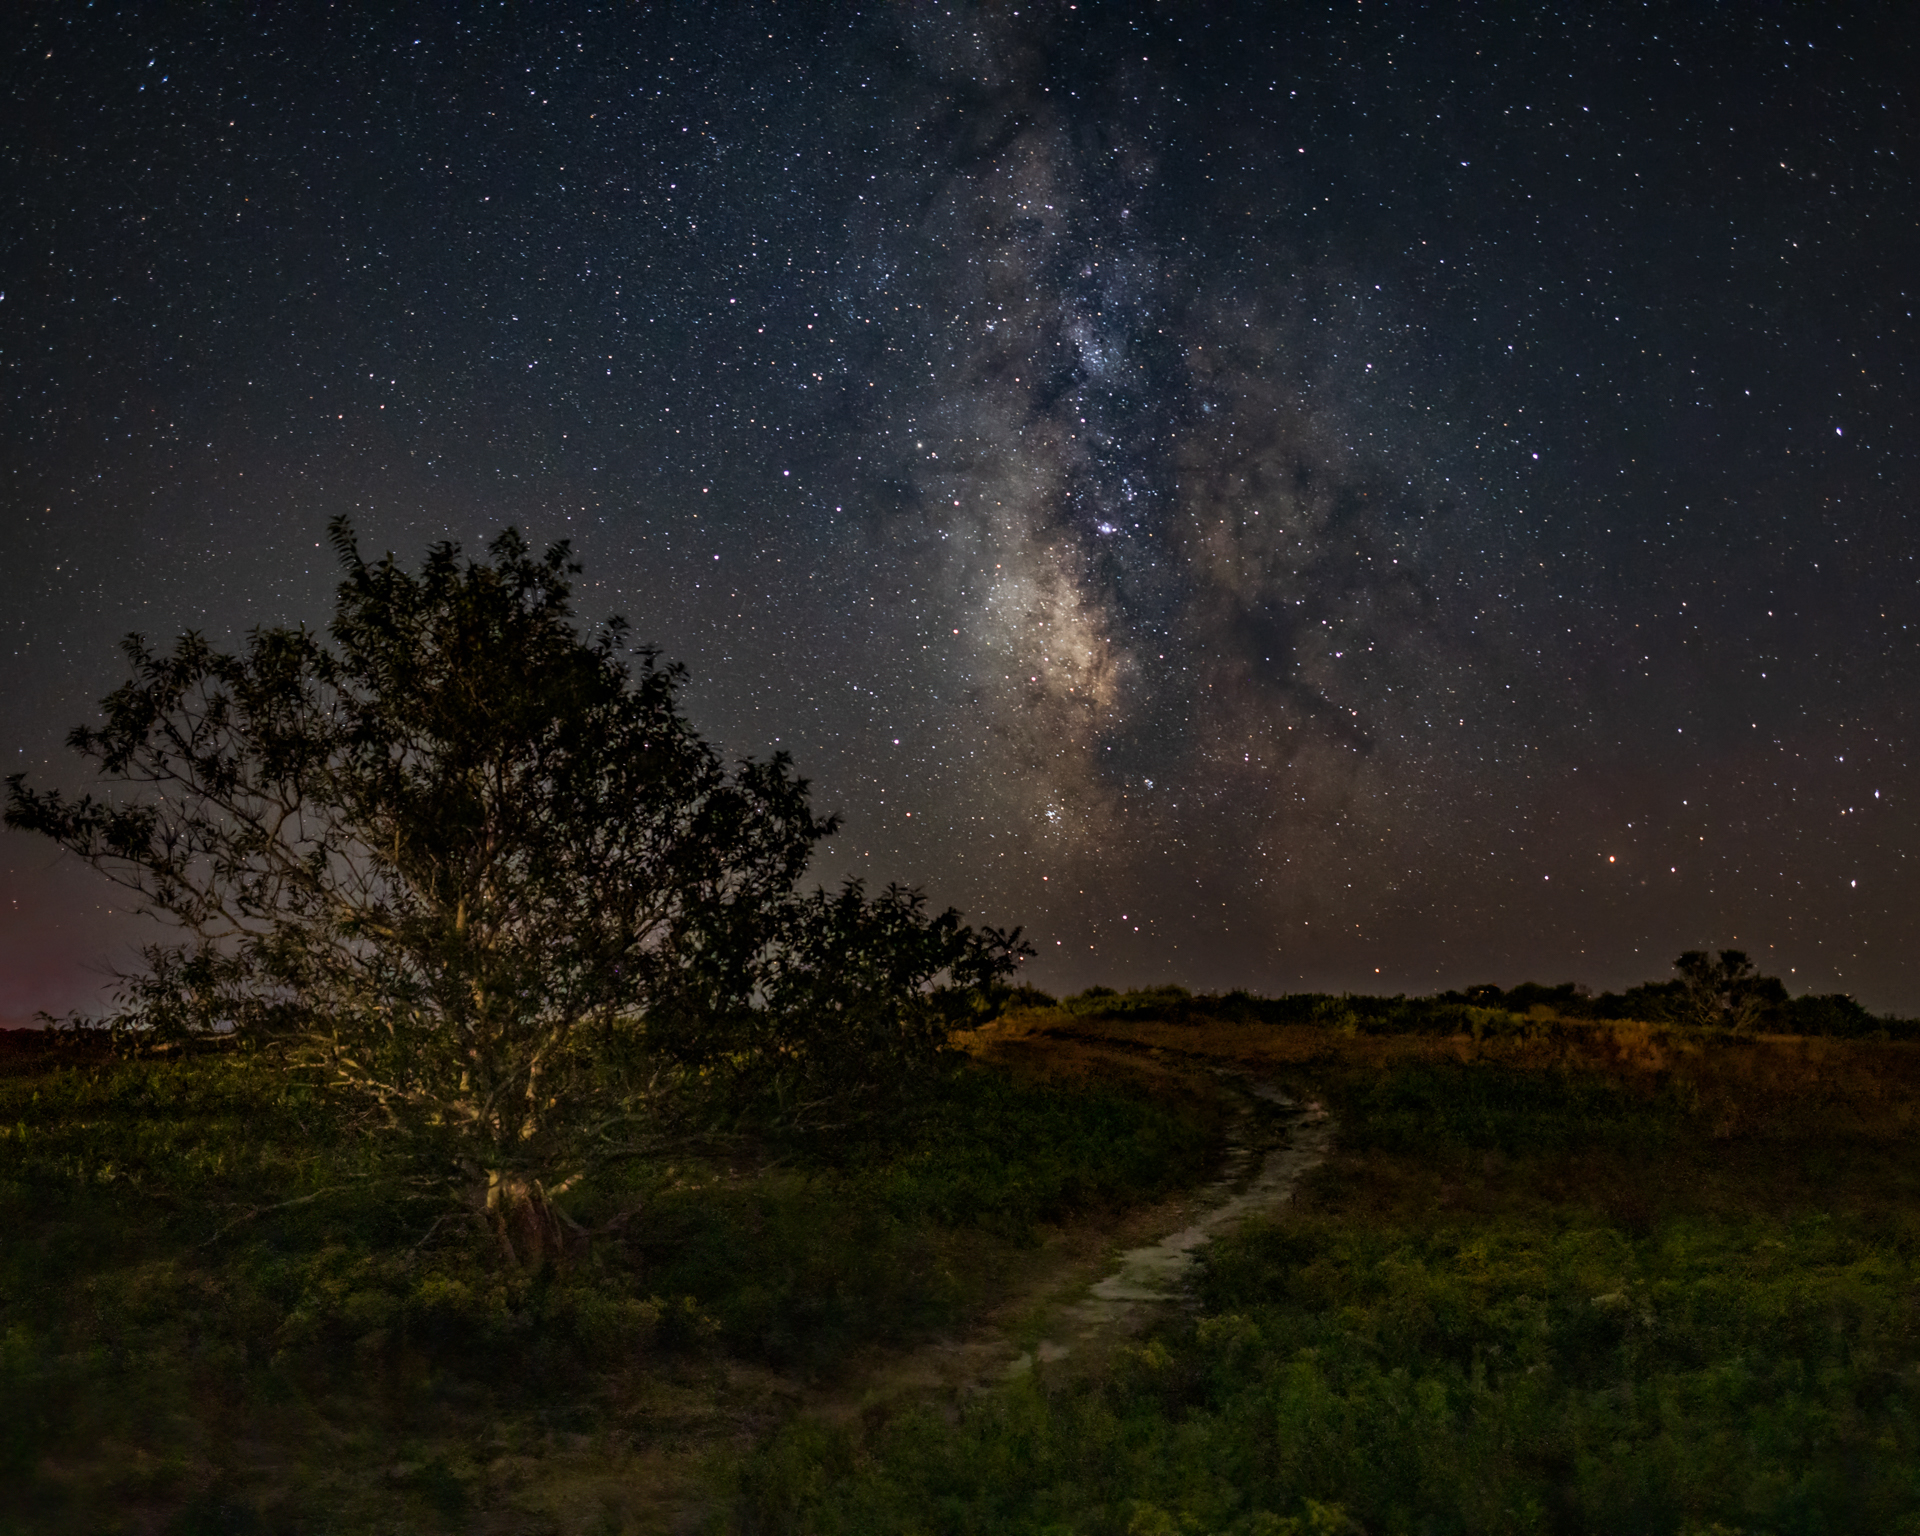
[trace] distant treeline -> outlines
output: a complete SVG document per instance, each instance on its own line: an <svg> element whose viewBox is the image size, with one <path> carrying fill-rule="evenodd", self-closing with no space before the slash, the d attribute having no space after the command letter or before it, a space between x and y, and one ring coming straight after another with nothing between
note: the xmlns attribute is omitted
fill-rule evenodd
<svg viewBox="0 0 1920 1536"><path fill-rule="evenodd" d="M1697 995L1683 979L1596 994L1572 982L1551 986L1528 981L1506 990L1489 984L1422 997L1306 993L1267 997L1240 990L1219 994L1196 994L1176 985L1121 992L1098 986L1059 1001L1032 988L1020 988L1010 1000L1017 1006L1054 1006L1075 1014L1102 1017L1151 1017L1172 1022L1187 1018L1274 1024L1317 1024L1372 1033L1485 1034L1548 1019L1644 1022L1671 1026L1701 1027ZM1846 993L1786 997L1783 990L1753 1014L1744 1032L1853 1038L1920 1039L1920 1020L1873 1014Z"/></svg>

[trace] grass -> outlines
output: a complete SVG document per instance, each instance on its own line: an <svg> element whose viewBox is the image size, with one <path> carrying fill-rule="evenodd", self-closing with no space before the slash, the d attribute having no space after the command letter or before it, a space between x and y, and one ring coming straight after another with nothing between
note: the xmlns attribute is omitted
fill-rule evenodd
<svg viewBox="0 0 1920 1536"><path fill-rule="evenodd" d="M1661 1533L1920 1532L1920 1047L1898 1039L1758 1038L1474 1005L1384 1010L1328 998L1267 1009L1166 994L1014 1014L971 1042L983 1060L954 1071L912 1123L624 1170L569 1198L589 1225L637 1204L642 1214L561 1275L504 1272L478 1236L376 1182L404 1172L379 1145L346 1135L323 1098L232 1054L132 1062L14 1046L0 1074L0 1532L624 1531L707 1526L749 1532L1239 1533L1244 1536L1555 1531ZM1104 1376L1036 1374L964 1411L906 1405L827 1424L795 1409L864 1359L969 1324L1040 1263L1049 1228L1136 1203L1198 1177L1222 1130L1205 1102L1172 1089L1180 1062L1233 1066L1327 1101L1339 1124L1335 1153L1285 1210L1211 1249L1193 1308L1138 1339Z"/></svg>
<svg viewBox="0 0 1920 1536"><path fill-rule="evenodd" d="M572 1211L588 1225L637 1203L642 1213L562 1275L503 1272L487 1241L375 1180L403 1173L377 1145L346 1135L321 1097L236 1054L130 1062L14 1041L0 1076L0 1531L275 1531L649 1528L664 1462L693 1442L755 1432L808 1380L829 1377L857 1353L959 1324L993 1301L1046 1225L1145 1198L1204 1169L1216 1134L1204 1107L1117 1087L1053 1084L970 1063L951 1072L911 1127L628 1169L572 1196Z"/></svg>
<svg viewBox="0 0 1920 1536"><path fill-rule="evenodd" d="M1100 1030L1145 1048L1229 1057L1325 1098L1340 1120L1338 1150L1289 1208L1212 1250L1194 1310L1142 1339L1106 1380L1017 1384L954 1421L928 1410L850 1429L799 1420L774 1437L741 1471L736 1519L741 1530L797 1532L1298 1533L1920 1531L1920 1162L1914 1157L1920 1054L1912 1044L1732 1037L1547 1017L1450 1034L1223 1022L1186 1003L1177 1011L1111 1010L1099 1025L1074 1010L1026 1021L1027 1036L1070 1046Z"/></svg>

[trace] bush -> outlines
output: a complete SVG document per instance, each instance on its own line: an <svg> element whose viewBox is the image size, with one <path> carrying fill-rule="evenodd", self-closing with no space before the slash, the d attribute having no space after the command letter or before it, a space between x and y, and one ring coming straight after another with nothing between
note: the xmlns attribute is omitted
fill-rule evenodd
<svg viewBox="0 0 1920 1536"><path fill-rule="evenodd" d="M1920 1210L1908 1123L1829 1114L1774 1123L1753 1146L1720 1140L1687 1097L1568 1071L1426 1062L1380 1072L1366 1056L1322 1085L1340 1120L1338 1151L1288 1210L1217 1243L1206 1257L1197 1315L1173 1320L1119 1355L1107 1381L1055 1386L1031 1378L950 1420L926 1411L880 1426L864 1440L802 1423L776 1438L743 1478L741 1526L749 1530L1081 1533L1330 1531L1529 1532L1884 1531L1920 1526ZM1646 1219L1615 1219L1603 1206L1624 1188ZM1783 1189L1781 1165L1818 1171Z"/></svg>
<svg viewBox="0 0 1920 1536"><path fill-rule="evenodd" d="M0 1251L0 1529L23 1509L44 1529L117 1529L127 1508L250 1509L235 1487L280 1486L293 1507L336 1508L332 1479L351 1481L380 1520L339 1519L339 1528L417 1528L391 1512L428 1489L434 1453L403 1458L414 1471L389 1475L396 1425L447 1422L445 1453L502 1439L513 1422L616 1421L645 1371L657 1392L666 1360L721 1353L826 1372L874 1341L905 1341L968 1319L1043 1223L1138 1198L1198 1173L1213 1143L1209 1126L1192 1115L1115 1091L1042 1087L969 1063L924 1084L917 1114L769 1144L725 1140L708 1157L630 1166L570 1192L568 1210L598 1234L564 1267L534 1273L497 1264L490 1236L467 1216L435 1221L436 1202L403 1200L412 1171L387 1144L357 1138L329 1099L233 1048L127 1062L44 1040L0 1074L0 1216L10 1240Z"/></svg>

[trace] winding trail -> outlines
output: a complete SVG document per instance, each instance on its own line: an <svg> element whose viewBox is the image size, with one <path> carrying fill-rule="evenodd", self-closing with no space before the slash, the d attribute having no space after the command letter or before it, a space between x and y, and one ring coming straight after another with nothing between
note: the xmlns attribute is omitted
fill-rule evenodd
<svg viewBox="0 0 1920 1536"><path fill-rule="evenodd" d="M1286 1204L1302 1176L1327 1158L1334 1124L1318 1103L1299 1103L1268 1082L1216 1068L1216 1075L1245 1101L1228 1141L1228 1155L1212 1181L1146 1213L1146 1229L1162 1234L1117 1256L1067 1263L1003 1302L982 1324L964 1337L940 1339L900 1355L875 1361L849 1383L812 1397L806 1410L835 1423L881 1416L909 1402L926 1402L954 1414L966 1401L1040 1366L1075 1375L1096 1370L1114 1346L1138 1334L1156 1315L1190 1300L1189 1284L1206 1244L1248 1219Z"/></svg>
<svg viewBox="0 0 1920 1536"><path fill-rule="evenodd" d="M1272 1068L1236 1041L1200 1042L1190 1030L1164 1043L1132 1033L1048 1029L1017 1033L1047 1053L1077 1054L1089 1069L1139 1070L1212 1085L1238 1102L1213 1179L1111 1220L1068 1224L1050 1235L1032 1263L1010 1277L998 1304L966 1330L904 1351L876 1350L828 1382L807 1381L740 1361L716 1362L637 1416L650 1424L652 1446L625 1470L623 1494L648 1490L631 1509L641 1529L691 1534L712 1528L717 1506L703 1467L722 1444L741 1452L800 1415L863 1432L909 1409L931 1410L956 1423L966 1405L1011 1382L1038 1373L1050 1387L1099 1375L1115 1351L1173 1308L1193 1304L1191 1284L1207 1244L1247 1220L1286 1205L1304 1175L1327 1160L1336 1126L1318 1103L1293 1100L1264 1074Z"/></svg>
<svg viewBox="0 0 1920 1536"><path fill-rule="evenodd" d="M1152 1243L1123 1253L1114 1272L1092 1286L1083 1298L1062 1311L1058 1330L1069 1342L1048 1338L1013 1362L1008 1374L1028 1372L1036 1359L1048 1363L1138 1329L1146 1314L1184 1298L1204 1245L1252 1216L1280 1207L1289 1200L1300 1177L1325 1160L1331 1141L1332 1120L1318 1103L1300 1104L1266 1082L1249 1082L1243 1090L1281 1110L1286 1117L1286 1141L1260 1152L1243 1140L1237 1141L1220 1177L1197 1193L1205 1208L1187 1224Z"/></svg>

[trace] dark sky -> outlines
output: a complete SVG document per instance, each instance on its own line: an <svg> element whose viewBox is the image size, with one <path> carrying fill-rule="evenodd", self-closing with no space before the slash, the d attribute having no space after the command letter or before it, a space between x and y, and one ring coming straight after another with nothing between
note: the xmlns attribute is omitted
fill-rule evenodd
<svg viewBox="0 0 1920 1536"><path fill-rule="evenodd" d="M324 7L37 5L8 12L0 137L0 715L9 770L76 784L61 738L122 675L116 638L326 619L334 576L323 527L344 511L373 551L483 542L504 525L575 543L585 618L616 611L690 670L689 711L730 754L787 748L846 824L817 873L912 881L978 919L1028 926L1035 983L1400 991L1529 978L1617 985L1662 975L1682 947L1741 945L1799 990L1849 989L1874 1008L1920 1012L1920 735L1915 52L1893 6L716 4L663 6ZM0 841L0 1017L91 1004L131 936L104 883L12 832Z"/></svg>

